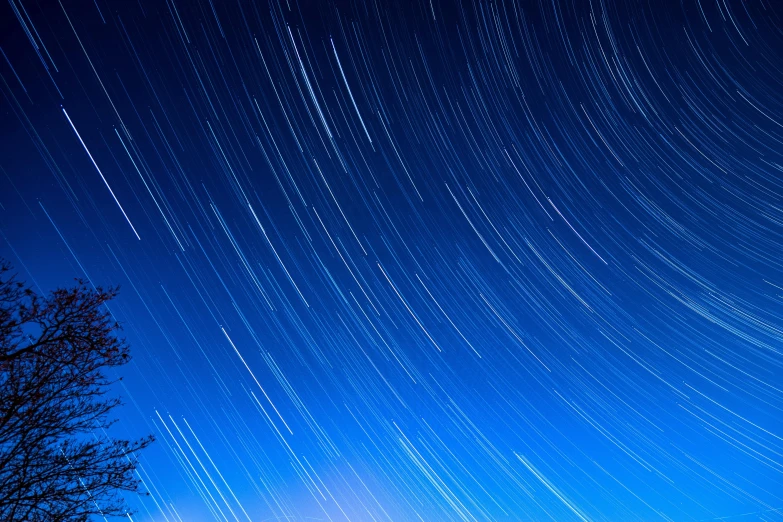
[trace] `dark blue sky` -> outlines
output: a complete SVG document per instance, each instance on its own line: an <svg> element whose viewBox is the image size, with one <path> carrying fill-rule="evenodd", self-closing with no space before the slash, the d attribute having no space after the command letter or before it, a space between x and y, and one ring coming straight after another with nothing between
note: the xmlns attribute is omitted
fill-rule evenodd
<svg viewBox="0 0 783 522"><path fill-rule="evenodd" d="M326 2L9 0L0 9L0 254L43 291L84 276L96 285L121 285L121 296L110 306L131 345L135 360L122 370L125 405L117 429L123 436L156 433L159 442L143 456L140 472L151 496L133 500L136 521L389 520L783 521L783 10L775 1L691 0L660 2Z"/></svg>

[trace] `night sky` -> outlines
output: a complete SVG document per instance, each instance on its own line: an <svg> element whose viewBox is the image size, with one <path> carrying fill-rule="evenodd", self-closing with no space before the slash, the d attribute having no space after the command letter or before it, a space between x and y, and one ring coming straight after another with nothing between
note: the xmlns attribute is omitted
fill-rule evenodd
<svg viewBox="0 0 783 522"><path fill-rule="evenodd" d="M150 496L130 498L134 521L638 521L783 520L783 8L778 0L587 1L488 1L6 0L0 10L0 252L31 285L44 292L83 277L96 286L120 285L122 294L110 305L135 356L116 391L126 400L114 432L124 438L154 433L159 441L142 455L139 473Z"/></svg>

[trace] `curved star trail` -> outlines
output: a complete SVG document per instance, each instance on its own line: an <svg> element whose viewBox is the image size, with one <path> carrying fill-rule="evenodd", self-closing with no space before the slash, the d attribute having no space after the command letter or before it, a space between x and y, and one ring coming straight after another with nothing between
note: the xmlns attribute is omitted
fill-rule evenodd
<svg viewBox="0 0 783 522"><path fill-rule="evenodd" d="M127 401L116 430L125 437L154 432L159 440L143 457L139 474L151 495L133 500L135 521L351 520L356 521L609 520L783 520L783 12L768 0L521 2L281 2L8 0L1 9L0 253L42 291L83 276L96 285L122 285L122 294L111 306L134 351L119 392Z"/></svg>

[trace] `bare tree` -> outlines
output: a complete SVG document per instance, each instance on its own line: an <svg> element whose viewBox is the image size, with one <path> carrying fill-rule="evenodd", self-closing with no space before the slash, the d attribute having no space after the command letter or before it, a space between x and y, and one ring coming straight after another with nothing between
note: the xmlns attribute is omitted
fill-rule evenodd
<svg viewBox="0 0 783 522"><path fill-rule="evenodd" d="M88 521L93 515L124 516L128 511L122 492L139 492L140 482L134 475L137 452L152 443L152 436L133 441L113 439L105 431L116 421L109 415L120 403L120 399L107 396L112 380L107 374L108 369L126 364L130 360L128 345L117 336L118 326L104 305L116 295L116 289L94 290L80 280L74 288L56 290L43 297L16 279L8 265L0 260L0 520L10 522Z"/></svg>

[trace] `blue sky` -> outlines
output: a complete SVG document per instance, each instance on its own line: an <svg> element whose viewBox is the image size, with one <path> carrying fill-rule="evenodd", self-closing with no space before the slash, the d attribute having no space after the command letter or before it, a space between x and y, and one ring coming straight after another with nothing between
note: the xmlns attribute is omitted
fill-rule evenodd
<svg viewBox="0 0 783 522"><path fill-rule="evenodd" d="M132 347L134 362L122 369L124 406L116 430L121 435L155 434L159 441L143 455L140 471L151 496L131 499L138 520L606 520L779 520L783 505L781 476L783 187L780 8L767 2L442 2L69 2L36 4L12 0L0 11L0 133L0 254L42 292L82 277L97 285L122 287L111 307Z"/></svg>

